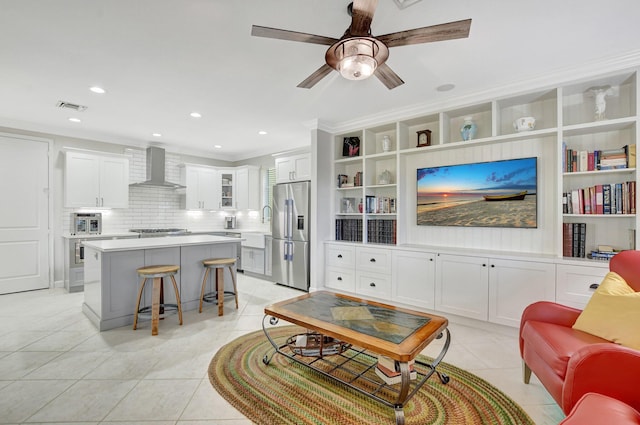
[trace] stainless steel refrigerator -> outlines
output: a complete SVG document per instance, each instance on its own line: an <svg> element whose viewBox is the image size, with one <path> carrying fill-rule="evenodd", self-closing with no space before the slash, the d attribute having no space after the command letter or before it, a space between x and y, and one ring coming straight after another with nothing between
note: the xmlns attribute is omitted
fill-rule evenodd
<svg viewBox="0 0 640 425"><path fill-rule="evenodd" d="M310 245L310 233L309 229L310 223L310 181L297 182L275 185L273 190L272 253L272 279L277 283L303 290L308 292L310 284L309 255Z"/></svg>

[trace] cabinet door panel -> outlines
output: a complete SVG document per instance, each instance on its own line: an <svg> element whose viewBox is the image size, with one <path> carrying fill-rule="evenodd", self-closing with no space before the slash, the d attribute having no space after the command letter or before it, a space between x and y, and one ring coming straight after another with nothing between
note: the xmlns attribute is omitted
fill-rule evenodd
<svg viewBox="0 0 640 425"><path fill-rule="evenodd" d="M65 187L65 207L97 207L99 202L100 182L100 171L99 158L95 156L86 154L70 152L65 156L65 173L64 177Z"/></svg>
<svg viewBox="0 0 640 425"><path fill-rule="evenodd" d="M354 293L355 291L355 274L353 270L346 269L335 267L328 267L325 277L325 286L329 288L335 289L340 291L344 291Z"/></svg>
<svg viewBox="0 0 640 425"><path fill-rule="evenodd" d="M435 310L447 312L480 320L487 320L488 316L488 259L484 258L452 255L438 254L436 268L436 289Z"/></svg>
<svg viewBox="0 0 640 425"><path fill-rule="evenodd" d="M372 248L356 247L356 267L360 270L375 271L386 274L391 274L391 253L388 249Z"/></svg>
<svg viewBox="0 0 640 425"><path fill-rule="evenodd" d="M328 265L339 267L348 268L354 269L355 265L355 247L351 246L340 246L331 244L327 244L325 250L326 261Z"/></svg>
<svg viewBox="0 0 640 425"><path fill-rule="evenodd" d="M555 264L520 261L491 259L489 273L489 321L518 328L524 308L535 301L555 301Z"/></svg>
<svg viewBox="0 0 640 425"><path fill-rule="evenodd" d="M406 304L430 309L434 309L435 305L434 299L435 295L435 254L431 253L404 251L394 251L392 254L393 288L392 299Z"/></svg>
<svg viewBox="0 0 640 425"><path fill-rule="evenodd" d="M129 163L127 159L119 158L102 158L100 164L100 206L114 208L128 208L129 194Z"/></svg>
<svg viewBox="0 0 640 425"><path fill-rule="evenodd" d="M566 265L558 265L556 275L557 284L556 291L556 298L557 302L581 309L585 307L595 290L594 285L599 285L609 270L605 267L597 267Z"/></svg>
<svg viewBox="0 0 640 425"><path fill-rule="evenodd" d="M356 271L356 293L359 295L371 296L379 299L386 300L390 299L391 295L391 280L389 275L369 272L364 272Z"/></svg>

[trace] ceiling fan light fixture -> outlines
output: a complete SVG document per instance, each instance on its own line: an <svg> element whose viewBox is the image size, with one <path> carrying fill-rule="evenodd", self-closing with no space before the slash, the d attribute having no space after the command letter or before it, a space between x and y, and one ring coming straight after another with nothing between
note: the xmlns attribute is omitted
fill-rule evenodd
<svg viewBox="0 0 640 425"><path fill-rule="evenodd" d="M351 80L363 80L373 75L376 69L379 64L377 58L380 50L378 44L374 39L368 38L349 38L338 43L334 50L337 61L336 68L344 78Z"/></svg>

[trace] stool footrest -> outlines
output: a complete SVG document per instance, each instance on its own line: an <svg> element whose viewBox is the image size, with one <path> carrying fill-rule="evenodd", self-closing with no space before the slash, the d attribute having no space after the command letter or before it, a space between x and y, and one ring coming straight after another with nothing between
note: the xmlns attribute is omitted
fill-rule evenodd
<svg viewBox="0 0 640 425"><path fill-rule="evenodd" d="M164 309L164 313L159 314L159 318L162 319L167 315L175 315L178 311L178 304L170 304L159 304L159 307ZM138 317L145 319L151 319L152 315L152 306L141 307L138 311Z"/></svg>
<svg viewBox="0 0 640 425"><path fill-rule="evenodd" d="M204 302L211 303L217 303L217 291L216 291L205 294L202 298ZM232 297L230 296L235 296L235 293L230 291L224 291L224 296L226 297L227 296Z"/></svg>

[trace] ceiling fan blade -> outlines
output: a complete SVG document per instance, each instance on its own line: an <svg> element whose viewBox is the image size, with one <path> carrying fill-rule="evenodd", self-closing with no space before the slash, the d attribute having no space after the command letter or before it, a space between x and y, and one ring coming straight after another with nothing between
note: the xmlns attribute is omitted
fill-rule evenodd
<svg viewBox="0 0 640 425"><path fill-rule="evenodd" d="M461 38L468 38L472 19L470 19L453 22L415 29L388 34L375 37L388 46L386 47L392 47L432 42Z"/></svg>
<svg viewBox="0 0 640 425"><path fill-rule="evenodd" d="M299 88L305 88L310 89L333 70L329 65L323 63L323 65L303 81L296 86Z"/></svg>
<svg viewBox="0 0 640 425"><path fill-rule="evenodd" d="M349 31L352 36L366 36L370 34L370 26L377 6L378 0L354 0L352 10L352 22Z"/></svg>
<svg viewBox="0 0 640 425"><path fill-rule="evenodd" d="M378 66L373 74L390 90L405 83L386 63L383 64Z"/></svg>
<svg viewBox="0 0 640 425"><path fill-rule="evenodd" d="M293 31L279 29L253 25L252 28L251 35L253 36L301 42L325 45L331 45L338 41L338 39L329 37Z"/></svg>

